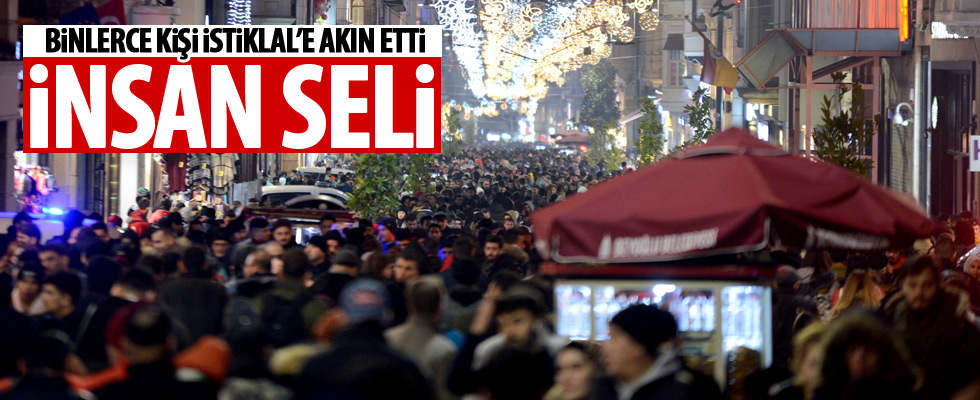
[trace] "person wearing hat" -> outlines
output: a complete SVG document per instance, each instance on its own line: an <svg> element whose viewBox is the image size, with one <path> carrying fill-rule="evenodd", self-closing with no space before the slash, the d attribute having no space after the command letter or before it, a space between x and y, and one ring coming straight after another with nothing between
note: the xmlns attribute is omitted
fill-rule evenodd
<svg viewBox="0 0 980 400"><path fill-rule="evenodd" d="M396 239L395 235L397 228L397 224L395 218L383 218L378 224L378 238L382 245L382 250L386 255L390 249L396 247Z"/></svg>
<svg viewBox="0 0 980 400"><path fill-rule="evenodd" d="M39 265L32 263L27 263L22 267L17 275L16 284L11 294L11 304L16 311L29 316L41 315L46 311L46 307L40 297L41 283L44 278L44 269Z"/></svg>
<svg viewBox="0 0 980 400"><path fill-rule="evenodd" d="M310 289L312 293L325 296L332 302L336 304L342 291L345 286L355 279L360 263L360 258L353 250L347 249L343 249L336 254L331 261L331 265L327 272L314 277L314 283Z"/></svg>
<svg viewBox="0 0 980 400"><path fill-rule="evenodd" d="M685 367L678 355L677 344L677 325L673 315L652 305L633 305L614 315L609 325L609 338L600 349L603 364L607 377L597 381L591 398L605 400L644 400L648 399L667 400L679 399L688 400L722 399L719 388L711 378Z"/></svg>
<svg viewBox="0 0 980 400"><path fill-rule="evenodd" d="M390 297L381 282L363 278L351 282L341 293L338 304L347 320L347 326L334 342L330 349L311 358L297 378L293 398L298 400L309 399L354 398L366 400L382 399L429 400L437 398L432 386L414 361L387 346L383 331L391 317L389 309Z"/></svg>

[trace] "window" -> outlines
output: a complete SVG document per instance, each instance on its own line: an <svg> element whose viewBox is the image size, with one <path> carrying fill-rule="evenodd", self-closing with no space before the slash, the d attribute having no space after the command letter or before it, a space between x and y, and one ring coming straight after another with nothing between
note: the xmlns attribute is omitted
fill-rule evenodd
<svg viewBox="0 0 980 400"><path fill-rule="evenodd" d="M351 20L353 24L358 25L365 25L364 16L364 0L353 0L352 5Z"/></svg>

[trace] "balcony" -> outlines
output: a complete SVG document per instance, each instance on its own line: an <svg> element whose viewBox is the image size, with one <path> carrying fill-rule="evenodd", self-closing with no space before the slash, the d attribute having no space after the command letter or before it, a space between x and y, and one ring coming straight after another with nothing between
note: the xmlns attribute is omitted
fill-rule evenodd
<svg viewBox="0 0 980 400"><path fill-rule="evenodd" d="M936 0L934 12L934 21L944 23L948 32L962 36L975 37L980 36L980 1L974 0Z"/></svg>

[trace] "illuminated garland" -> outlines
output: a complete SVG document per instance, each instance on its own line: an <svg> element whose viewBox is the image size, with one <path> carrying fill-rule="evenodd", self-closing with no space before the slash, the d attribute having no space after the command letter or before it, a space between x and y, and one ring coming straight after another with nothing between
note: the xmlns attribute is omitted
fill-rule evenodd
<svg viewBox="0 0 980 400"><path fill-rule="evenodd" d="M534 115L538 101L546 96L549 83L564 85L564 74L587 64L594 64L611 54L610 38L624 43L632 41L636 32L627 25L630 9L642 12L652 7L653 0L577 0L553 4L546 10L528 0L483 0L479 10L461 0L438 0L435 5L439 11L440 21L453 38L452 50L456 53L471 90L476 97L482 100L480 105L472 107L472 111L480 115L495 115L497 108L516 110L527 116Z"/></svg>
<svg viewBox="0 0 980 400"><path fill-rule="evenodd" d="M251 0L227 0L226 5L226 25L251 25Z"/></svg>

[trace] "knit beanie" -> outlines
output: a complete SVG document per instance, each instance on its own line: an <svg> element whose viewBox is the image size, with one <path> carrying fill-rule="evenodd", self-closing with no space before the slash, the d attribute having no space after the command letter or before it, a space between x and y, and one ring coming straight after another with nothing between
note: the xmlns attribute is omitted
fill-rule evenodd
<svg viewBox="0 0 980 400"><path fill-rule="evenodd" d="M631 336L636 341L645 347L648 353L655 357L658 353L658 347L664 342L677 337L677 324L673 316L669 313L651 305L633 305L618 313L612 318L611 322Z"/></svg>

